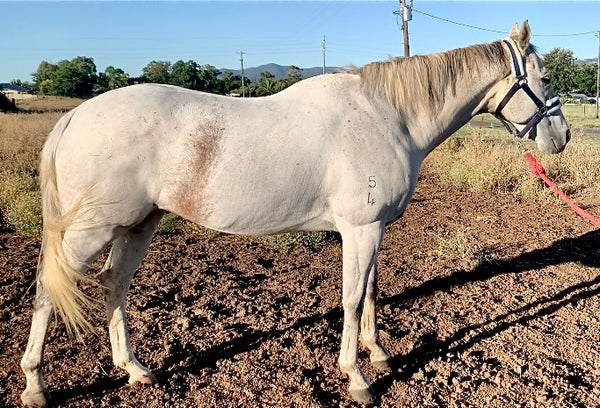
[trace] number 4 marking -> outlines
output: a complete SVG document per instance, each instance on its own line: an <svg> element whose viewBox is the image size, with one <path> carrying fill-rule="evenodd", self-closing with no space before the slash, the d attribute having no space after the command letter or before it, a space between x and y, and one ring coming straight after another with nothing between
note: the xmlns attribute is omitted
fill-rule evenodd
<svg viewBox="0 0 600 408"><path fill-rule="evenodd" d="M368 198L367 203L371 205L372 207L375 203L373 196L372 198L370 191L368 194Z"/></svg>

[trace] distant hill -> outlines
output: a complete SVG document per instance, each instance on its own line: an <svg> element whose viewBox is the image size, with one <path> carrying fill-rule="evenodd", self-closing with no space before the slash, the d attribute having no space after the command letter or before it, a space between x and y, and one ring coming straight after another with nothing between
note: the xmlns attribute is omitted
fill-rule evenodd
<svg viewBox="0 0 600 408"><path fill-rule="evenodd" d="M250 80L255 81L259 78L261 73L266 71L271 73L278 79L286 76L286 66L273 63L266 64L255 67L245 68L244 71L245 77L249 78ZM307 78L321 74L323 70L322 67L314 67L310 68L300 68L302 73L303 78ZM343 71L346 69L339 67L334 67L330 66L326 68L326 73ZM220 68L220 72L230 72L234 75L240 75L242 71L225 68Z"/></svg>
<svg viewBox="0 0 600 408"><path fill-rule="evenodd" d="M593 58L589 59L576 59L574 63L580 66L590 64L595 64L597 63L597 59Z"/></svg>

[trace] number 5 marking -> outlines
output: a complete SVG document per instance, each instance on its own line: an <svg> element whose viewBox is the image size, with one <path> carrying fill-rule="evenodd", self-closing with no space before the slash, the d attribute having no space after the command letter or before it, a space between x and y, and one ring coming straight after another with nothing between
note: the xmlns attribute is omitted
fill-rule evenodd
<svg viewBox="0 0 600 408"><path fill-rule="evenodd" d="M377 184L375 178L375 176L369 176L368 181L369 179L369 184L368 184L370 188L375 188Z"/></svg>

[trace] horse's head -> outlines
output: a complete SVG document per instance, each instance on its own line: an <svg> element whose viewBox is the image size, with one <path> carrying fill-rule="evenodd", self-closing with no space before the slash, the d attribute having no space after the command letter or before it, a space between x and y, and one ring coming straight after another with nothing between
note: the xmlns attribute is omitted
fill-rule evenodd
<svg viewBox="0 0 600 408"><path fill-rule="evenodd" d="M526 20L519 31L516 24L512 28L509 37L502 42L510 56L511 64L511 75L502 80L498 85L501 89L496 93L496 108L494 114L503 122L510 132L519 137L527 136L536 141L539 149L548 153L558 153L562 151L570 138L570 132L569 127L562 113L558 97L551 89L548 73L544 68L540 58L530 44L531 30Z"/></svg>

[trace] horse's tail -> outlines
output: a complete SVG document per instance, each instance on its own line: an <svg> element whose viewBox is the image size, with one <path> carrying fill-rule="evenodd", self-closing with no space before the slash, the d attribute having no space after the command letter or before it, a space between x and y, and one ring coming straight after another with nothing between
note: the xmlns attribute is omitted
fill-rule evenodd
<svg viewBox="0 0 600 408"><path fill-rule="evenodd" d="M41 154L40 167L40 181L42 197L43 230L42 245L38 267L38 279L48 294L56 313L60 315L64 321L70 336L74 334L78 337L85 333L93 330L93 326L86 319L86 313L93 305L94 301L84 294L78 286L78 282L86 279L83 274L72 266L68 261L63 244L64 232L73 224L82 204L82 200L78 200L69 211L63 213L57 187L57 179L55 162L57 146L75 111L75 109L61 118L49 135Z"/></svg>

